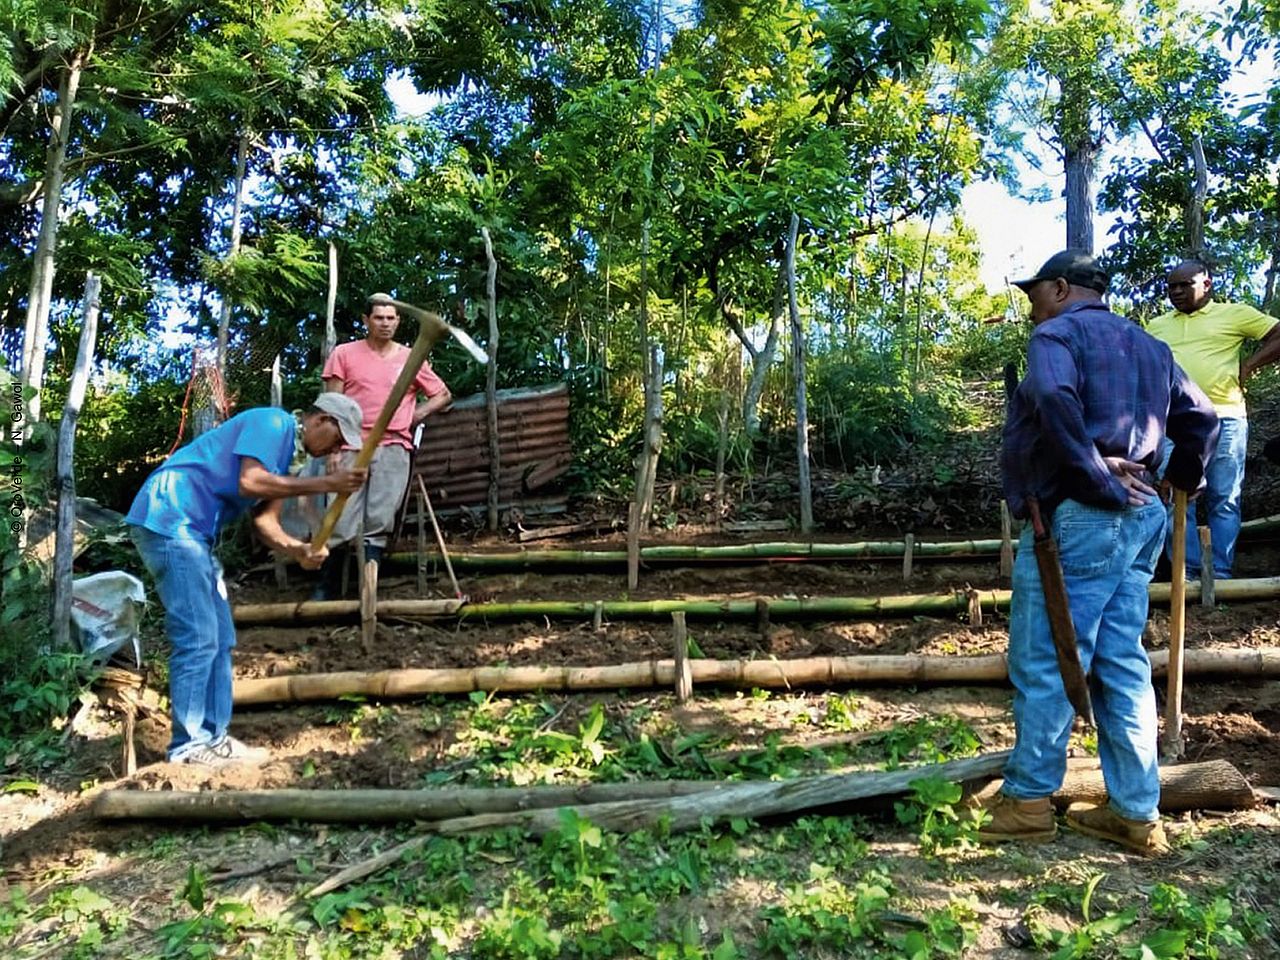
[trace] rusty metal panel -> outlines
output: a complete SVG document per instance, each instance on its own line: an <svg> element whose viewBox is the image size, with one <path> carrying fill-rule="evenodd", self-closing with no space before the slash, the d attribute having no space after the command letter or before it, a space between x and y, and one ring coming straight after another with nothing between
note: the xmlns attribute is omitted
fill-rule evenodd
<svg viewBox="0 0 1280 960"><path fill-rule="evenodd" d="M498 390L498 427L500 451L499 501L504 507L517 506L526 501L545 505L547 488L566 473L573 459L569 436L569 397L567 385L561 383L538 387ZM421 476L437 509L481 506L487 502L489 478L489 456L485 396L480 392L457 401L445 412L433 415L425 422L413 466L414 474Z"/></svg>

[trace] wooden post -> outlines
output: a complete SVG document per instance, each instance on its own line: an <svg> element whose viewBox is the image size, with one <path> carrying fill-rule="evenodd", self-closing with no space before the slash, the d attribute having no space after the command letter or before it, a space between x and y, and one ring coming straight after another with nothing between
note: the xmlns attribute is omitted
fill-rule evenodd
<svg viewBox="0 0 1280 960"><path fill-rule="evenodd" d="M500 480L500 440L498 430L498 413L496 393L497 361L499 334L496 312L496 282L497 264L488 228L481 227L487 261L486 290L488 301L488 334L486 376L486 399L488 432L489 478L487 509L488 530L495 533L499 527L498 508Z"/></svg>
<svg viewBox="0 0 1280 960"><path fill-rule="evenodd" d="M692 670L688 657L688 644L685 612L672 612L674 648L675 678L675 688L677 700L683 703L691 698L693 685Z"/></svg>
<svg viewBox="0 0 1280 960"><path fill-rule="evenodd" d="M361 598L361 639L363 650L367 654L372 652L376 634L376 622L378 575L378 561L369 559L364 562L362 569Z"/></svg>
<svg viewBox="0 0 1280 960"><path fill-rule="evenodd" d="M640 529L640 513L638 504L634 501L629 504L628 513L627 556L627 578L628 590L634 591L638 588L640 549L639 537Z"/></svg>
<svg viewBox="0 0 1280 960"><path fill-rule="evenodd" d="M1184 747L1181 733L1182 717L1183 663L1185 631L1185 597L1187 492L1174 488L1174 517L1172 539L1170 598L1170 639L1165 724L1164 735L1160 745L1161 762L1177 761L1182 755Z"/></svg>
<svg viewBox="0 0 1280 960"><path fill-rule="evenodd" d="M273 359L270 376L270 404L275 407L281 407L283 403L281 365L281 357L278 352ZM286 589L288 585L287 570L285 562L277 557L273 564L275 582L278 589Z"/></svg>
<svg viewBox="0 0 1280 960"><path fill-rule="evenodd" d="M99 310L100 279L90 271L86 277L82 311L84 316L76 361L60 426L56 460L57 486L57 516L54 561L53 622L54 642L56 649L69 650L71 645L72 574L76 509L74 470L75 431L80 410L83 404L96 341L96 333Z"/></svg>
<svg viewBox="0 0 1280 960"><path fill-rule="evenodd" d="M904 582L910 582L913 571L914 536L911 532L904 536L904 548L902 573Z"/></svg>
<svg viewBox="0 0 1280 960"><path fill-rule="evenodd" d="M1205 525L1198 528L1198 533L1201 551L1201 567L1200 571L1201 587L1201 607L1213 609L1216 605L1216 591L1214 567L1212 559L1212 540L1210 528Z"/></svg>
<svg viewBox="0 0 1280 960"><path fill-rule="evenodd" d="M417 591L419 596L425 596L427 588L426 555L426 530L425 485L423 484L415 493L417 499L418 517L416 569L417 575ZM419 480L421 485L421 476Z"/></svg>
<svg viewBox="0 0 1280 960"><path fill-rule="evenodd" d="M1000 506L1001 520L1000 575L1006 581L1011 579L1013 570L1014 556L1012 538L1012 520L1007 501L1001 500Z"/></svg>

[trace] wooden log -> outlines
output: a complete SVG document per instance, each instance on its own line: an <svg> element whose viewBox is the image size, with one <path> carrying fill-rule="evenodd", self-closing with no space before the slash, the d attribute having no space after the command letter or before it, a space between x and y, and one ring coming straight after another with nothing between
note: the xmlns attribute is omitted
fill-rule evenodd
<svg viewBox="0 0 1280 960"><path fill-rule="evenodd" d="M644 781L638 782L506 788L450 788L407 790L373 789L326 790L287 789L242 791L105 790L97 796L92 809L94 816L109 820L171 820L213 823L296 820L331 823L374 823L448 819L462 816L633 799L654 799L716 790L723 786L722 781Z"/></svg>
<svg viewBox="0 0 1280 960"><path fill-rule="evenodd" d="M1249 809L1258 803L1248 780L1227 760L1215 760L1205 762L1169 765L1159 767L1160 791L1159 809L1163 813L1169 814L1201 809L1232 810ZM1083 763L1070 765L1062 786L1053 798L1055 806L1063 808L1074 802L1106 803L1108 795L1098 761L1091 759Z"/></svg>
<svg viewBox="0 0 1280 960"><path fill-rule="evenodd" d="M674 612L672 616L673 630L675 690L677 700L682 703L687 701L692 697L693 683L693 676L688 654L688 644L686 618L684 612Z"/></svg>
<svg viewBox="0 0 1280 960"><path fill-rule="evenodd" d="M1009 754L1003 752L940 764L887 772L839 774L784 781L758 781L722 785L721 789L665 799L644 799L583 805L575 808L578 815L605 829L621 831L644 829L660 823L664 830L682 830L701 825L704 821L738 816L756 818L798 812L805 809L906 792L916 778L935 778L961 781L989 775L1002 768ZM454 818L427 825L437 834L457 835L513 826L537 837L562 829L559 807ZM431 837L430 833L411 839L368 860L353 865L306 892L305 897L317 897L398 862L403 855L427 843Z"/></svg>
<svg viewBox="0 0 1280 960"><path fill-rule="evenodd" d="M1213 608L1216 604L1216 597L1214 567L1212 560L1212 538L1210 528L1205 525L1198 528L1198 532L1202 559L1200 572L1201 606L1207 608ZM1209 562L1205 562L1205 558L1209 558Z"/></svg>
<svg viewBox="0 0 1280 960"><path fill-rule="evenodd" d="M54 646L66 652L72 648L71 625L73 566L75 552L76 502L74 471L75 437L79 414L84 401L95 348L99 310L100 278L91 271L86 276L83 304L83 321L76 360L59 428L56 458L57 497L52 609ZM10 493L21 492L10 487ZM20 459L13 462L20 466Z"/></svg>
<svg viewBox="0 0 1280 960"><path fill-rule="evenodd" d="M233 699L237 706L330 700L349 694L391 698L478 691L501 692L670 687L675 681L675 666L673 660L651 660L604 666L579 665L418 669L307 674L236 680ZM904 655L800 658L791 660L730 660L690 659L693 684L743 688L780 688L868 683L882 685L1003 683L1008 679L1004 654L967 657ZM1185 676L1232 676L1265 679L1280 678L1280 647L1234 650L1188 650L1183 663ZM1154 651L1150 656L1154 678L1162 676L1167 670L1168 651Z"/></svg>

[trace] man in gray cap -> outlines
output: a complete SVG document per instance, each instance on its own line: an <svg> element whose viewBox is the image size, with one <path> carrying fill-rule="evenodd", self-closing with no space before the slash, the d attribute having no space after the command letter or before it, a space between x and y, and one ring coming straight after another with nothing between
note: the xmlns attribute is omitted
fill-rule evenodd
<svg viewBox="0 0 1280 960"><path fill-rule="evenodd" d="M1040 518L1058 548L1081 666L1088 676L1108 804L1069 809L1066 823L1081 832L1113 841L1145 855L1160 855L1169 849L1158 815L1157 720L1149 661L1140 641L1147 614L1147 590L1165 535L1166 513L1152 485L1164 436L1175 444L1165 478L1182 490L1198 491L1217 436L1217 419L1207 398L1175 363L1169 348L1130 322L1111 313L1102 302L1110 278L1085 251L1066 250L1049 259L1035 276L1015 284L1030 298L1032 323L1027 374L1010 399L1003 436L1002 465L1004 492L1014 516ZM1060 675L1030 524L1024 528L1014 570L1007 667L1013 684L1016 743L1006 767L1001 791L984 804L990 818L978 833L987 840L1050 840L1057 831L1050 797L1061 786L1075 713Z"/></svg>
<svg viewBox="0 0 1280 960"><path fill-rule="evenodd" d="M319 567L328 552L323 546L318 551L282 530L279 517L283 499L306 494L356 491L364 483L367 471L350 469L315 477L290 476L292 466L307 454L320 458L361 440L361 410L356 402L340 394L322 393L308 411L297 416L275 407L251 409L237 415L171 455L145 480L125 520L133 527L132 536L166 611L166 632L170 642L169 685L173 731L166 755L170 761L210 766L266 759L266 751L249 747L228 734L232 708L231 648L235 646L235 634L221 566L212 550L217 534L230 520L251 509L256 531L271 549L291 557L310 570Z"/></svg>

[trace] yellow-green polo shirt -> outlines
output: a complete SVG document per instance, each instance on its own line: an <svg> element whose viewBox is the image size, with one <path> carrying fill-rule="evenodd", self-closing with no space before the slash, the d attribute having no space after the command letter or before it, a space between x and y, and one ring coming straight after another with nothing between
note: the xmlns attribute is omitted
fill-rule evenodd
<svg viewBox="0 0 1280 960"><path fill-rule="evenodd" d="M1146 329L1151 334L1169 345L1177 362L1210 399L1220 417L1245 418L1246 412L1244 396L1239 381L1241 343L1249 339L1263 339L1278 321L1247 304L1210 302L1205 307L1191 313L1172 311L1150 321Z"/></svg>

